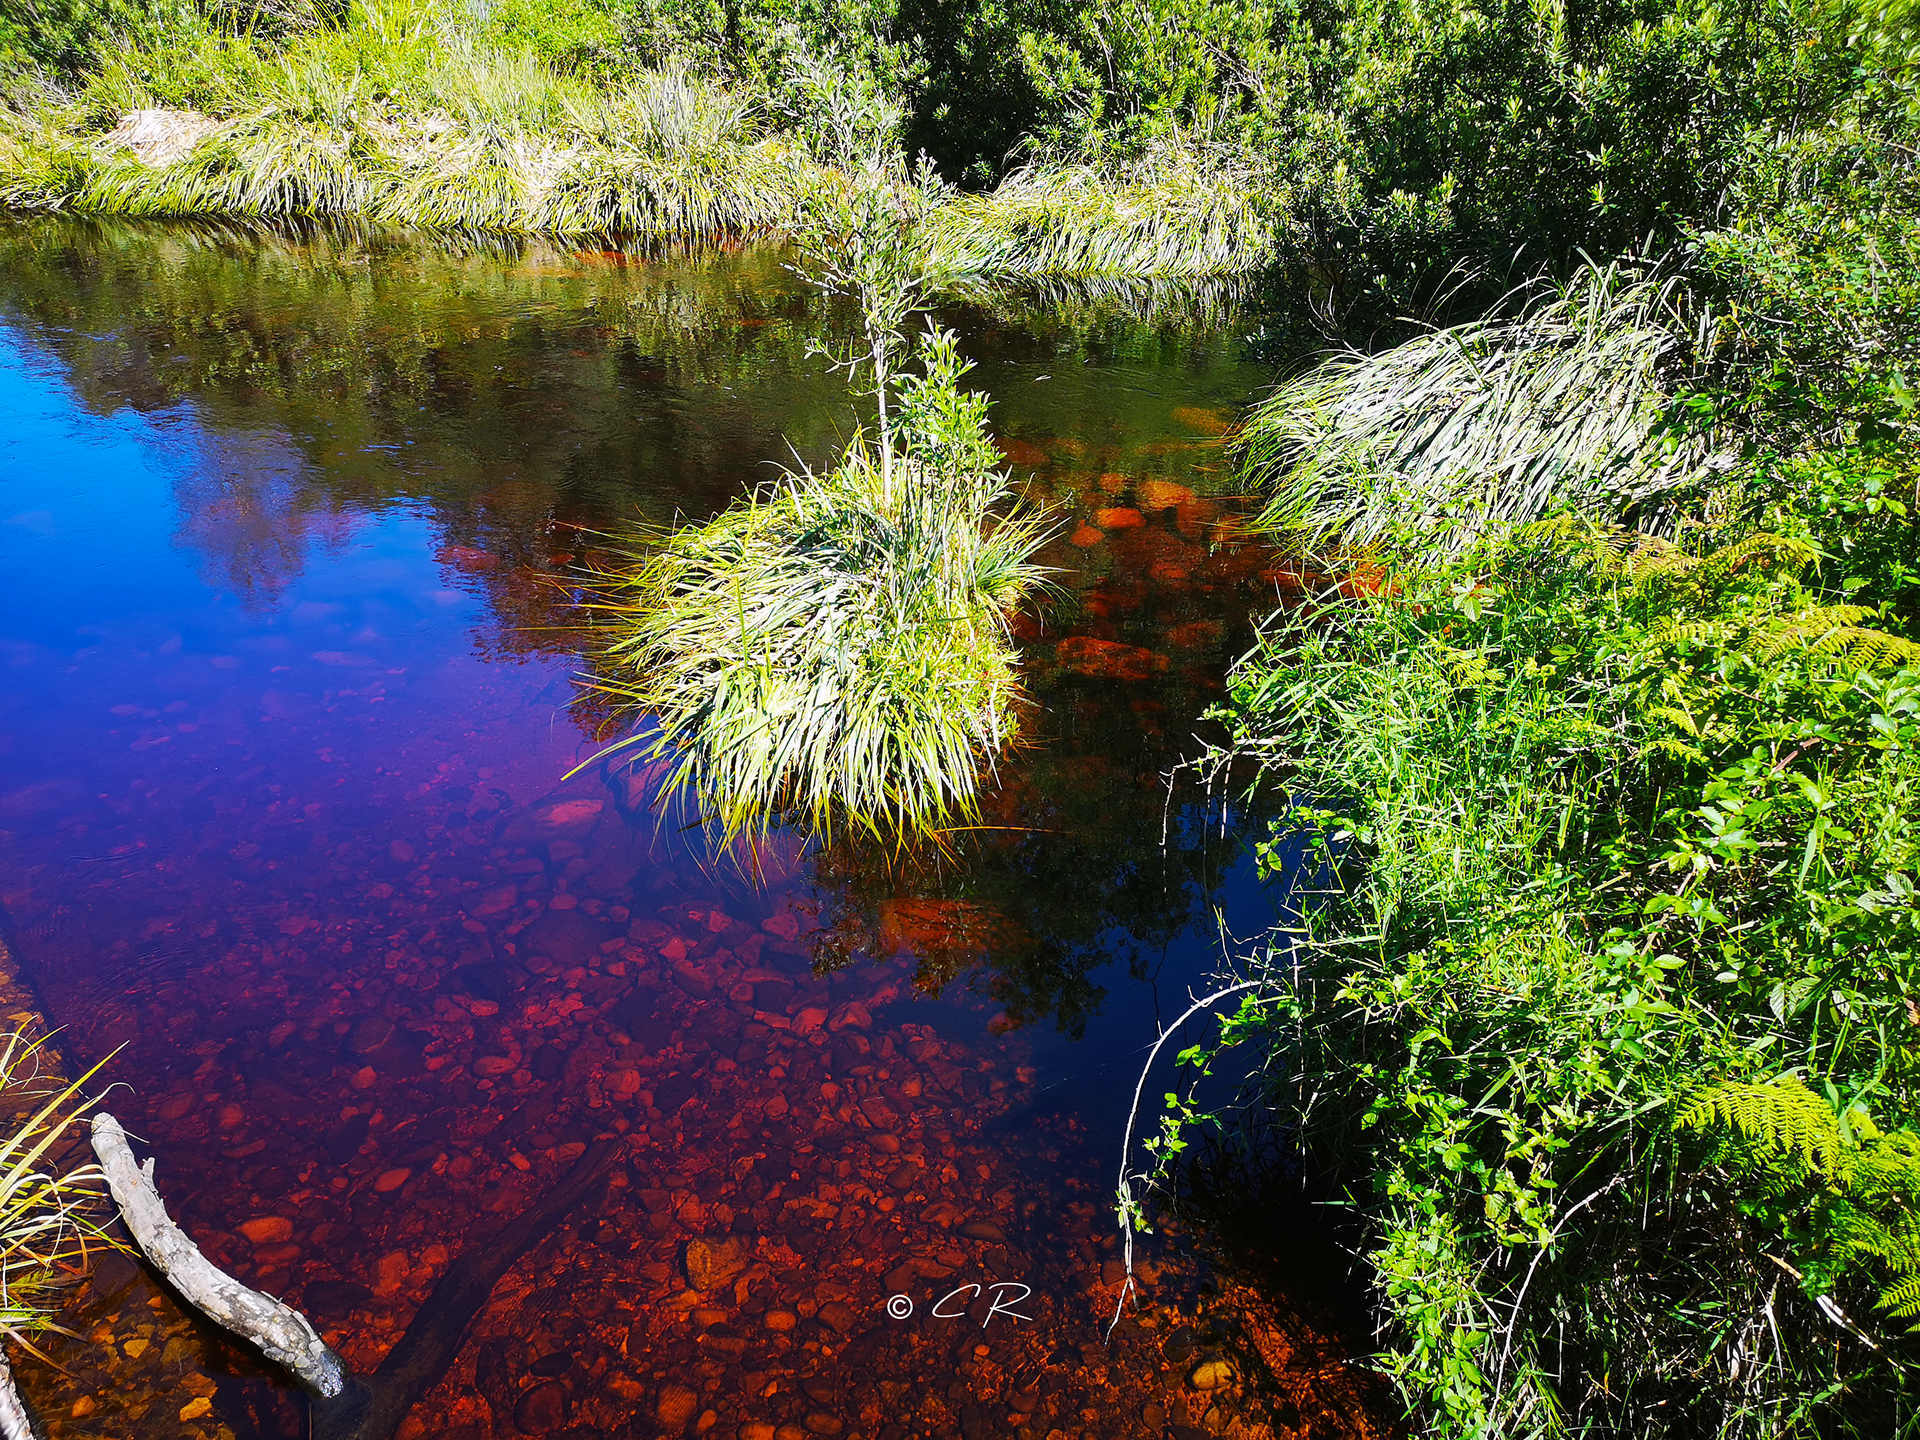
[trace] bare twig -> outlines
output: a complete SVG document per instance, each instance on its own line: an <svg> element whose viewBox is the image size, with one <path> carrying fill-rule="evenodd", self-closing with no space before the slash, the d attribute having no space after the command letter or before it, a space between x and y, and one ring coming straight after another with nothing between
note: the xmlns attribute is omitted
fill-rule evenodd
<svg viewBox="0 0 1920 1440"><path fill-rule="evenodd" d="M1563 1212L1533 1257L1510 1312L1493 1388L1497 1408L1507 1366L1518 1325L1518 1316L1538 1265L1567 1223L1583 1209L1623 1183L1624 1177L1617 1176Z"/></svg>
<svg viewBox="0 0 1920 1440"><path fill-rule="evenodd" d="M1258 987L1266 982L1256 980L1242 982L1216 991L1195 1002L1165 1030L1151 1048L1136 1085L1126 1127L1123 1133L1118 1188L1118 1212L1124 1243L1126 1278L1108 1329L1109 1335L1118 1322L1127 1298L1133 1291L1133 1225L1135 1209L1128 1172L1128 1152L1146 1081L1160 1050L1182 1023L1229 995Z"/></svg>

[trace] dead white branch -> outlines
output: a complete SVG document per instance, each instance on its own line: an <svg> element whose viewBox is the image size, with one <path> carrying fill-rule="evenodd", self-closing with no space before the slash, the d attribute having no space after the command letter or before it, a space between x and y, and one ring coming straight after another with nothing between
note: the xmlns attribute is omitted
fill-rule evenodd
<svg viewBox="0 0 1920 1440"><path fill-rule="evenodd" d="M112 1115L99 1111L92 1120L92 1142L114 1198L129 1229L144 1254L188 1302L218 1324L249 1341L320 1398L338 1398L348 1385L349 1372L339 1356L328 1347L304 1316L279 1301L247 1287L212 1264L189 1237L172 1221L154 1186L151 1158L143 1170L135 1161L122 1127Z"/></svg>
<svg viewBox="0 0 1920 1440"><path fill-rule="evenodd" d="M15 1385L11 1370L5 1358L4 1353L0 1351L0 1440L37 1440Z"/></svg>
<svg viewBox="0 0 1920 1440"><path fill-rule="evenodd" d="M1138 1078L1121 1144L1121 1160L1117 1191L1119 1221L1124 1243L1125 1280L1107 1331L1110 1335L1120 1319L1125 1303L1134 1290L1134 1234L1140 1211L1133 1195L1129 1170L1129 1152L1146 1082L1161 1049L1185 1021L1231 995L1261 986L1267 982L1256 980L1242 982L1219 989L1193 1003L1184 1013L1165 1028L1149 1052Z"/></svg>

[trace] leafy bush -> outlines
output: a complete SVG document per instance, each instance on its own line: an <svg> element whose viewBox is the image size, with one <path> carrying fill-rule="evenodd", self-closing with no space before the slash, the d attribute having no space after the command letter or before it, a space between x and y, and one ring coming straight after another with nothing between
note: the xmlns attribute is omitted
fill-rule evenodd
<svg viewBox="0 0 1920 1440"><path fill-rule="evenodd" d="M530 51L558 69L569 70L612 69L616 64L626 33L611 8L594 0L502 0L489 11L481 33L484 38Z"/></svg>
<svg viewBox="0 0 1920 1440"><path fill-rule="evenodd" d="M152 33L188 14L188 5L157 0L14 0L0 9L0 73L26 67L43 67L56 73L73 74L96 61L109 43Z"/></svg>
<svg viewBox="0 0 1920 1440"><path fill-rule="evenodd" d="M1495 271L1569 268L1577 249L1616 254L1654 238L1659 247L1733 210L1756 214L1813 191L1913 134L1908 25L1838 0L1637 0L1568 9L1518 0L1429 4L1403 0L1178 4L1170 0L1105 0L1078 7L1031 0L981 12L999 53L1018 54L1035 108L1026 128L1041 145L1125 158L1170 135L1230 146L1260 170L1259 196L1300 257L1348 298L1374 285L1398 301L1423 299L1463 261Z"/></svg>
<svg viewBox="0 0 1920 1440"><path fill-rule="evenodd" d="M1248 441L1303 517L1323 529L1378 540L1397 570L1336 587L1319 610L1279 618L1233 682L1235 743L1296 796L1286 839L1312 836L1322 872L1296 926L1272 937L1262 995L1232 1027L1262 1032L1302 1083L1278 1093L1331 1187L1365 1213L1388 1364L1431 1434L1888 1434L1912 1408L1910 1323L1920 1294L1920 1072L1910 1034L1920 1021L1919 645L1913 637L1919 435L1912 424L1910 298L1920 282L1906 182L1893 164L1841 197L1831 193L1696 239L1688 313L1722 307L1690 370L1602 366L1545 408L1526 371L1526 318L1476 350L1429 337L1294 382L1322 411L1264 416ZM1590 448L1560 442L1621 424L1632 456L1711 430L1734 468L1671 514L1667 537L1616 527L1619 487L1559 484ZM1508 475L1556 479L1532 504L1509 502ZM1407 490L1450 499L1409 508Z"/></svg>
<svg viewBox="0 0 1920 1440"><path fill-rule="evenodd" d="M1853 1177L1914 1142L1916 1086L1909 997L1920 977L1913 884L1920 843L1911 794L1920 777L1920 649L1824 591L1807 541L1759 533L1703 552L1567 519L1523 527L1429 573L1402 575L1397 596L1339 602L1273 632L1233 689L1240 745L1315 800L1289 822L1313 824L1331 887L1271 959L1275 1000L1240 1021L1268 1025L1316 1100L1297 1116L1310 1151L1337 1169L1374 1226L1370 1260L1391 1339L1387 1362L1438 1433L1567 1433L1591 1424L1635 1434L1790 1430L1817 1410L1870 1429L1895 1377L1863 1340L1877 1296L1913 1272L1841 1225L1834 1198L1858 1192L1779 1165L1767 1142L1724 1131L1716 1157L1683 1138L1732 1086L1804 1082L1852 1137L1889 1132L1846 1162ZM1908 1234L1898 1206L1883 1223Z"/></svg>

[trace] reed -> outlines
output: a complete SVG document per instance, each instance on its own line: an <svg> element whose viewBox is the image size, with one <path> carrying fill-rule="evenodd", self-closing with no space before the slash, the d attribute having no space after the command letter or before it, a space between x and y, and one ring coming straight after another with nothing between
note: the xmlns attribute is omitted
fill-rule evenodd
<svg viewBox="0 0 1920 1440"><path fill-rule="evenodd" d="M652 724L614 749L637 747L646 762L665 762L664 798L687 797L724 841L788 818L825 833L840 825L894 842L929 836L975 817L980 778L1016 735L1018 686L1006 619L1041 574L1028 559L1044 538L1044 522L1032 511L1007 507L1009 482L982 428L987 400L953 385L965 370L949 333L931 330L920 346L923 372L901 381L892 465L859 435L836 467L821 474L799 469L703 526L689 527L658 541L627 571L606 575L603 609L618 633L601 655L599 687L622 704L651 716Z"/></svg>
<svg viewBox="0 0 1920 1440"><path fill-rule="evenodd" d="M1271 494L1262 523L1306 547L1366 548L1390 541L1437 554L1458 554L1481 537L1566 507L1607 519L1633 511L1642 528L1664 530L1660 498L1711 473L1715 454L1705 439L1672 439L1662 424L1671 396L1666 380L1687 353L1705 353L1711 340L1701 321L1689 337L1673 284L1589 266L1573 282L1527 298L1519 312L1437 329L1378 354L1343 351L1279 388L1255 409L1235 443L1243 477Z"/></svg>
<svg viewBox="0 0 1920 1440"><path fill-rule="evenodd" d="M0 1101L10 1118L0 1126L0 1330L31 1350L25 1335L47 1324L49 1294L97 1249L114 1247L103 1231L105 1186L98 1166L66 1164L76 1142L72 1131L88 1106L81 1088L94 1072L68 1084L42 1075L42 1046L17 1029L0 1040Z"/></svg>
<svg viewBox="0 0 1920 1440"><path fill-rule="evenodd" d="M1200 278L1245 274L1267 265L1274 257L1278 233L1255 199L1256 188L1243 165L1184 146L1166 145L1126 169L1085 163L1039 162L1014 170L988 195L955 197L940 213L934 226L934 249L942 268L954 276L1047 277L1094 279L1135 277Z"/></svg>

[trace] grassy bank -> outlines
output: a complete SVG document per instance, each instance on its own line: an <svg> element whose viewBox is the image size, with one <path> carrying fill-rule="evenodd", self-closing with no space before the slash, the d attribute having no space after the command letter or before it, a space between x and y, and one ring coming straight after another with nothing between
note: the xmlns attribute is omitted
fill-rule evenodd
<svg viewBox="0 0 1920 1440"><path fill-rule="evenodd" d="M1275 496L1273 518L1330 567L1368 566L1378 581L1274 621L1232 685L1233 747L1296 797L1279 833L1312 836L1321 866L1298 919L1248 962L1266 984L1232 1029L1264 1035L1289 1083L1273 1092L1330 1195L1362 1218L1384 1352L1421 1431L1439 1435L1892 1435L1912 1432L1920 1291L1920 724L1920 447L1911 389L1920 298L1920 213L1910 161L1890 148L1880 168L1800 203L1695 236L1670 292L1596 276L1515 316L1422 336L1378 356L1344 356L1281 387L1251 425L1242 456Z"/></svg>
<svg viewBox="0 0 1920 1440"><path fill-rule="evenodd" d="M671 72L637 73L612 86L558 72L530 51L497 44L462 29L435 8L402 0L355 5L338 24L317 24L276 40L229 33L207 21L183 23L112 54L70 86L22 95L0 126L0 202L19 207L144 216L352 216L399 225L564 235L687 236L773 228L785 219L814 169L793 137L767 133L746 101L722 85Z"/></svg>
<svg viewBox="0 0 1920 1440"><path fill-rule="evenodd" d="M1897 134L1905 102L1883 68L1883 36L1907 24L1908 0L1743 0L1717 5L1655 0L1572 16L1520 0L1339 0L1304 11L1282 0L1197 8L1160 0L1067 8L1042 0L844 0L797 8L781 0L500 0L484 7L414 0L282 1L248 10L216 0L38 0L23 20L0 17L0 69L8 96L0 137L0 197L5 203L145 214L337 214L565 235L651 235L782 227L798 197L829 179L824 116L806 76L819 65L889 101L891 140L959 185L946 226L955 264L1012 276L1237 274L1285 261L1331 321L1367 313L1369 326L1452 293L1483 299L1543 269L1565 276L1580 249L1603 257L1802 195L1812 171L1842 177Z"/></svg>
<svg viewBox="0 0 1920 1440"><path fill-rule="evenodd" d="M810 194L853 181L833 160L833 102L801 58L782 93L752 89L681 66L590 74L562 69L510 31L482 30L450 9L417 0L360 0L341 15L269 36L186 11L62 79L14 77L12 103L0 110L0 205L140 217L350 217L398 226L583 238L688 238L786 232L798 221ZM1048 277L1187 277L1242 273L1271 259L1273 237L1233 169L1179 146L1123 173L1078 163L1022 168L987 195L949 195L941 219L942 269L952 280Z"/></svg>

